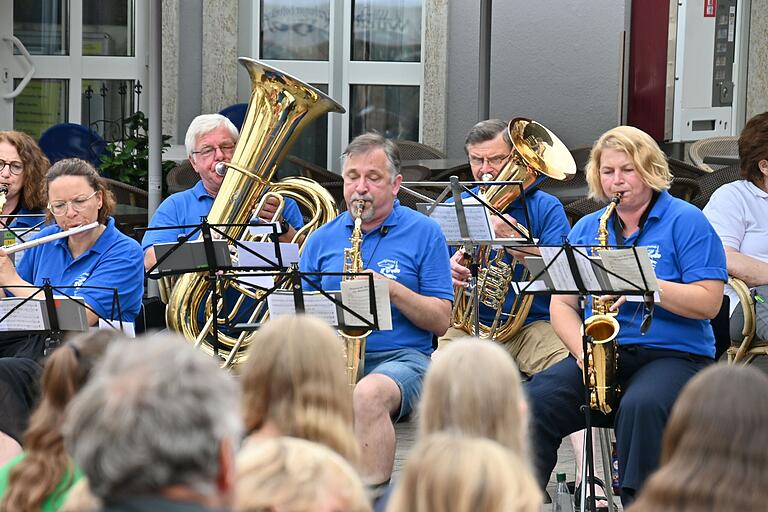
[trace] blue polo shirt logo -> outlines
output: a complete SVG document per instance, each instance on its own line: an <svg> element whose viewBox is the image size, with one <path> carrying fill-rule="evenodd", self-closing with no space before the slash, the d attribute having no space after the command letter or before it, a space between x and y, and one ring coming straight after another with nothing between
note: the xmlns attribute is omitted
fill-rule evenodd
<svg viewBox="0 0 768 512"><path fill-rule="evenodd" d="M75 287L79 287L83 285L90 275L90 272L83 272L78 278L73 281L73 286Z"/></svg>
<svg viewBox="0 0 768 512"><path fill-rule="evenodd" d="M400 272L399 264L397 260L389 259L384 259L376 263L379 267L379 273L393 280L397 280L397 276Z"/></svg>
<svg viewBox="0 0 768 512"><path fill-rule="evenodd" d="M653 267L655 270L658 260L662 257L660 247L658 244L655 244L647 246L647 251Z"/></svg>

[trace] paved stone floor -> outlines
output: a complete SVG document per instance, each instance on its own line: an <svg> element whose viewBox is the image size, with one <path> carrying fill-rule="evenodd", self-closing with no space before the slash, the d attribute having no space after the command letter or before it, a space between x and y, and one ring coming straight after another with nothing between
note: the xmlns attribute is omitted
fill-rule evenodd
<svg viewBox="0 0 768 512"><path fill-rule="evenodd" d="M417 423L412 419L408 421L396 424L397 446L394 474L396 476L402 468L407 458L409 452L416 440ZM562 444L558 454L558 463L548 486L548 491L550 495L554 495L555 487L555 473L560 472L566 472L568 482L575 479L575 461L571 444L567 440ZM598 449L595 458L596 475L602 475L602 458ZM614 500L618 510L621 511L620 500L617 498ZM549 511L551 506L547 505L542 508L543 511Z"/></svg>

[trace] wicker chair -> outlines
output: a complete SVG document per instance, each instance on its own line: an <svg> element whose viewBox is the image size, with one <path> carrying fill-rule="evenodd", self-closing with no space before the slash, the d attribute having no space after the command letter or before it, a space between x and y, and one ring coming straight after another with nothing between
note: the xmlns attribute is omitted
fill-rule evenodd
<svg viewBox="0 0 768 512"><path fill-rule="evenodd" d="M447 155L439 150L430 146L418 142L406 140L396 140L394 141L400 153L401 160L443 159L445 159Z"/></svg>
<svg viewBox="0 0 768 512"><path fill-rule="evenodd" d="M738 137L734 136L728 136L724 137L714 137L700 140L693 143L689 149L689 156L695 165L709 172L713 172L722 168L727 167L726 165L708 164L704 163L704 159L711 156L716 156L738 158Z"/></svg>
<svg viewBox="0 0 768 512"><path fill-rule="evenodd" d="M314 163L307 161L293 155L287 155L286 160L297 168L301 176L309 178L317 182L327 190L333 197L340 212L346 209L346 204L343 197L343 178L339 175Z"/></svg>
<svg viewBox="0 0 768 512"><path fill-rule="evenodd" d="M731 340L731 346L727 351L729 364L754 364L764 371L768 371L768 358L768 340L763 340L756 337L756 315L754 298L748 286L741 280L729 275L729 284L736 292L739 298L739 303L737 307L742 308L744 319L744 324L741 334L741 339Z"/></svg>
<svg viewBox="0 0 768 512"><path fill-rule="evenodd" d="M143 208L147 208L148 202L148 193L146 191L134 186L108 178L103 178L112 192L115 198L117 204L121 204L139 207Z"/></svg>
<svg viewBox="0 0 768 512"><path fill-rule="evenodd" d="M738 165L731 165L733 166L724 167L714 172L703 176L697 180L700 188L699 193L690 201L693 204L703 210L713 192L722 185L741 179Z"/></svg>
<svg viewBox="0 0 768 512"><path fill-rule="evenodd" d="M192 188L196 184L199 179L199 176L192 166L190 160L184 160L171 170L166 177L166 181L168 193L171 194Z"/></svg>

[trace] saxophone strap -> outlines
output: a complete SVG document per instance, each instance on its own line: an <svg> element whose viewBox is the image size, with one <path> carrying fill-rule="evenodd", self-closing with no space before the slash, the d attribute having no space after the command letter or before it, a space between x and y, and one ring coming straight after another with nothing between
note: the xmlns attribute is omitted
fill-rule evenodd
<svg viewBox="0 0 768 512"><path fill-rule="evenodd" d="M642 214L639 220L638 227L638 234L633 245L637 245L639 241L642 230L653 207L660 196L660 192L656 191L653 191L652 197ZM613 228L617 247L618 246L623 246L625 242L623 234L624 225L617 210L613 219Z"/></svg>

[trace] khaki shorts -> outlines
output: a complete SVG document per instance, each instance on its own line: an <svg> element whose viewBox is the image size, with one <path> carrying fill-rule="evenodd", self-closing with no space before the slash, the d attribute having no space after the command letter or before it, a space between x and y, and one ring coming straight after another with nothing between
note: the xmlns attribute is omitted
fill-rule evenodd
<svg viewBox="0 0 768 512"><path fill-rule="evenodd" d="M524 326L514 337L502 344L512 356L516 362L520 371L529 376L539 372L566 358L570 353L554 331L549 322L541 320L533 322ZM445 335L438 339L438 351L453 340L469 336L466 332L455 328L449 328Z"/></svg>

